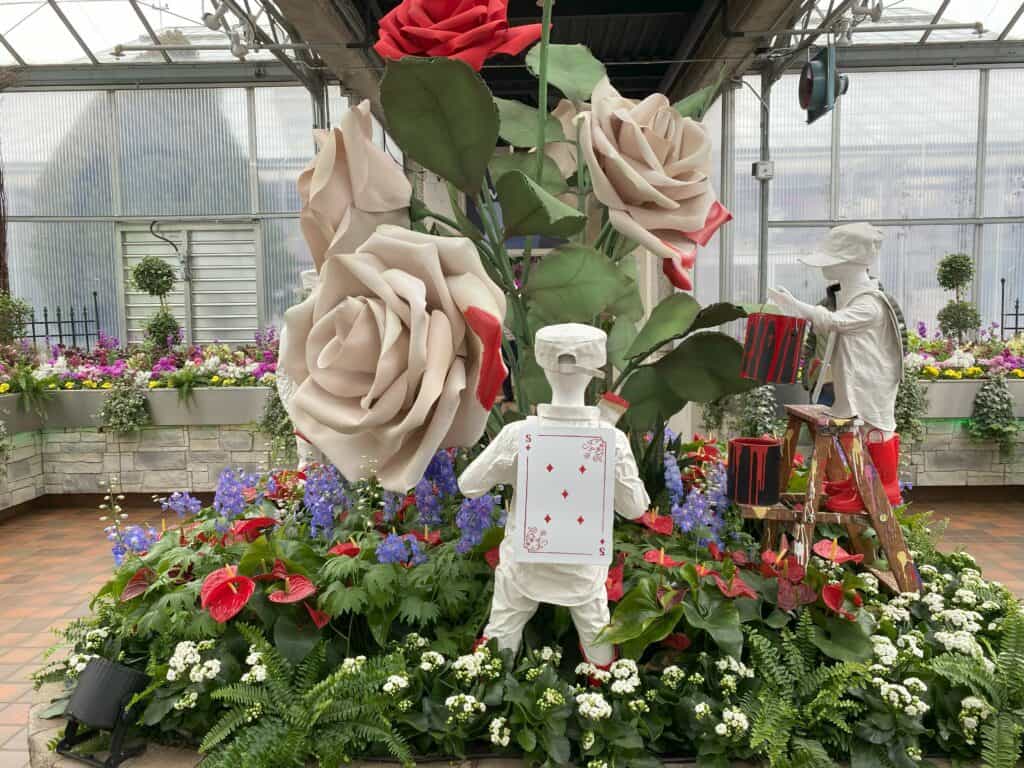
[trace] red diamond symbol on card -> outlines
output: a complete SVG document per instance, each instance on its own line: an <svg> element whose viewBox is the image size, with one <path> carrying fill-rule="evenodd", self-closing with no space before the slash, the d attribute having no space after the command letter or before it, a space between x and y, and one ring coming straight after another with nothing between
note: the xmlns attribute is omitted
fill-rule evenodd
<svg viewBox="0 0 1024 768"><path fill-rule="evenodd" d="M579 468L579 472L582 474L584 474L587 470L585 466L583 465L582 464Z"/></svg>
<svg viewBox="0 0 1024 768"><path fill-rule="evenodd" d="M578 524L582 525L584 522L584 518L582 515L577 518L577 520Z"/></svg>
<svg viewBox="0 0 1024 768"><path fill-rule="evenodd" d="M604 543L605 545L605 540L602 538L599 543L603 545Z"/></svg>
<svg viewBox="0 0 1024 768"><path fill-rule="evenodd" d="M554 468L552 464L549 463L546 467L547 472L551 472L553 469Z"/></svg>
<svg viewBox="0 0 1024 768"><path fill-rule="evenodd" d="M567 498L569 494L567 490L563 489L563 490L561 493L563 499L567 499Z"/></svg>
<svg viewBox="0 0 1024 768"><path fill-rule="evenodd" d="M552 518L551 519L550 515L546 515L544 519L546 523L550 523Z"/></svg>

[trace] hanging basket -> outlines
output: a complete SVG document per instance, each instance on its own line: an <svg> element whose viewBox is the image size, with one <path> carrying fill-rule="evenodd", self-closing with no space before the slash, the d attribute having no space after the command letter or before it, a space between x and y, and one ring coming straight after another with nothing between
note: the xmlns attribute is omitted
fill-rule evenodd
<svg viewBox="0 0 1024 768"><path fill-rule="evenodd" d="M730 499L738 504L767 507L778 503L780 495L780 472L782 457L782 445L780 440L767 437L756 438L748 437L734 438L729 442L727 480L727 492Z"/></svg>
<svg viewBox="0 0 1024 768"><path fill-rule="evenodd" d="M777 383L790 384L795 382L799 370L807 321L801 318L783 315L756 313L748 316L741 374L743 378L756 380L763 383Z"/></svg>

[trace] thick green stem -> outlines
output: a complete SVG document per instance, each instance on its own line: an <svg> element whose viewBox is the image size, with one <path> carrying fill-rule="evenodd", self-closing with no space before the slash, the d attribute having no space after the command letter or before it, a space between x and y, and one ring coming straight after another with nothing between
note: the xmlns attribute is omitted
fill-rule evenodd
<svg viewBox="0 0 1024 768"><path fill-rule="evenodd" d="M546 142L546 128L548 117L548 83L547 72L553 0L543 0L542 23L542 33L540 46L538 82L538 138L536 147L537 161L537 183L543 185L543 173L545 156L544 149Z"/></svg>
<svg viewBox="0 0 1024 768"><path fill-rule="evenodd" d="M582 213L586 214L586 195L584 187L584 164L581 149L581 142L582 120L576 122L576 135L575 144L577 164L577 202L578 210ZM577 111L579 111L579 105L577 105Z"/></svg>
<svg viewBox="0 0 1024 768"><path fill-rule="evenodd" d="M635 360L630 360L627 364L626 368L619 374L609 389L612 392L617 392L620 387L631 374L639 367L639 363Z"/></svg>

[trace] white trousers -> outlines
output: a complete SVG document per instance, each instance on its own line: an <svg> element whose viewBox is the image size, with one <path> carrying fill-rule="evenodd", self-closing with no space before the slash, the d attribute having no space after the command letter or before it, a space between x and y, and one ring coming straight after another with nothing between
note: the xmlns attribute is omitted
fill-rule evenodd
<svg viewBox="0 0 1024 768"><path fill-rule="evenodd" d="M499 648L517 653L521 643L523 630L538 608L539 602L521 593L508 575L499 567L495 573L495 581L490 618L484 632L485 637L496 640ZM568 607L579 637L582 649L587 661L602 666L610 664L614 659L614 646L606 642L596 642L596 638L609 622L610 616L606 595L602 594L582 604Z"/></svg>

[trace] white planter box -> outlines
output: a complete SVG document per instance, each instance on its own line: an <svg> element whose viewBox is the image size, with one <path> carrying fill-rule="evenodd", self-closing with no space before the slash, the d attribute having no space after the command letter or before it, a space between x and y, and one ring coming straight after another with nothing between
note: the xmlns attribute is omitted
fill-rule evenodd
<svg viewBox="0 0 1024 768"><path fill-rule="evenodd" d="M927 383L926 388L929 406L926 414L926 418L969 418L972 414L975 396L984 384L984 380L936 381ZM1007 380L1008 387L1014 398L1014 413L1017 418L1024 418L1024 381Z"/></svg>

